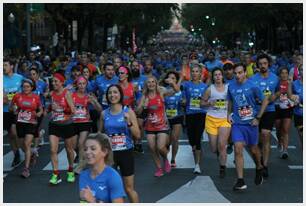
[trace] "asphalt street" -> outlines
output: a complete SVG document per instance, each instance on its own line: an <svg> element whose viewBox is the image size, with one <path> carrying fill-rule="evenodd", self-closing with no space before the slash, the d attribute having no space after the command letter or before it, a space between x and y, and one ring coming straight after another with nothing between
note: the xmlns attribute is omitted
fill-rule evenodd
<svg viewBox="0 0 306 206"><path fill-rule="evenodd" d="M233 153L228 156L227 173L224 179L219 178L218 166L216 156L209 149L207 138L203 138L203 151L201 163L202 174L198 175L193 174L193 160L191 150L184 134L180 137L180 145L177 160L178 167L174 169L170 173L158 178L154 177L153 174L155 169L153 163L146 141L143 141L145 152L144 154L135 154L135 186L142 203L168 202L177 203L175 202L206 203L214 202L217 203L227 202L234 203L299 203L303 202L303 167L302 154L295 129L293 126L290 132L289 153L289 158L285 160L279 158L276 139L272 136L272 145L269 169L269 178L262 183L259 187L254 184L255 171L255 166L248 152L244 152L245 162L245 168L244 173L245 179L248 189L242 192L234 192L232 188L236 181L236 173L233 161ZM50 186L48 182L52 171L50 162L48 138L45 136L45 144L39 149L39 158L37 163L31 170L31 176L27 180L20 177L23 165L13 169L9 167L13 156L8 143L8 137L4 135L4 156L3 160L4 164L3 169L4 178L3 191L3 203L75 203L79 202L78 189L78 180L73 184L65 182L67 165L64 144L60 144L59 157L61 176L64 181L56 186Z"/></svg>

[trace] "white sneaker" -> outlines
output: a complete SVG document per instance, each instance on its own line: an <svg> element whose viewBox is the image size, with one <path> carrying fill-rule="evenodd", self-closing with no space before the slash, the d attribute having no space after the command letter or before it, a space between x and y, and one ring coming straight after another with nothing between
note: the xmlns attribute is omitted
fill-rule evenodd
<svg viewBox="0 0 306 206"><path fill-rule="evenodd" d="M201 174L201 170L199 164L196 164L193 172L195 174Z"/></svg>

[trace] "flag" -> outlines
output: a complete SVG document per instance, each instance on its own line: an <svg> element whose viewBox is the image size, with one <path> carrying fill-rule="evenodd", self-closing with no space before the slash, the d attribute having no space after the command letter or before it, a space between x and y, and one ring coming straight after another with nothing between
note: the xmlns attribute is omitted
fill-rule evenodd
<svg viewBox="0 0 306 206"><path fill-rule="evenodd" d="M136 53L137 49L136 41L135 28L133 28L132 37L132 47L133 53Z"/></svg>

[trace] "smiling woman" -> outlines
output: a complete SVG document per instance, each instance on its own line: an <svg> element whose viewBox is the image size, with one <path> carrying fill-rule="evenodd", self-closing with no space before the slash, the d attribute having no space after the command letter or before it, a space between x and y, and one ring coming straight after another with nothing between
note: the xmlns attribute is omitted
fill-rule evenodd
<svg viewBox="0 0 306 206"><path fill-rule="evenodd" d="M113 161L112 151L108 136L104 134L99 133L89 134L84 143L84 153L89 169L82 171L80 175L79 182L80 198L82 202L96 203L100 202L111 203L122 203L124 202L123 198L126 196L124 190L123 184L120 175L112 167L108 166L111 165Z"/></svg>

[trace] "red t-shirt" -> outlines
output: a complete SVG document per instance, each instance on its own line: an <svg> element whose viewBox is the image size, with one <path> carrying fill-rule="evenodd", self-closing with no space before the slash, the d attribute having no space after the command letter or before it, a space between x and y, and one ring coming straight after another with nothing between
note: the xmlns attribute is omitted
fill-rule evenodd
<svg viewBox="0 0 306 206"><path fill-rule="evenodd" d="M160 131L167 130L169 129L165 113L165 108L164 101L158 93L156 96L152 98L148 97L149 98L149 102L147 108L147 115L145 125L145 130L150 131Z"/></svg>
<svg viewBox="0 0 306 206"><path fill-rule="evenodd" d="M72 98L76 109L76 111L72 118L73 120L73 122L77 123L90 122L90 117L88 109L89 102L89 98L88 95L84 95L83 97L80 97L77 92L75 92L72 94Z"/></svg>
<svg viewBox="0 0 306 206"><path fill-rule="evenodd" d="M26 95L22 93L17 93L13 98L11 102L17 106L18 115L17 118L17 122L29 123L33 124L37 124L37 119L36 112L37 110L41 105L40 99L38 95L34 94Z"/></svg>
<svg viewBox="0 0 306 206"><path fill-rule="evenodd" d="M131 81L125 89L122 85L120 85L122 89L124 94L123 103L124 105L128 106L133 109L135 105L135 100L134 89L133 82L132 84Z"/></svg>
<svg viewBox="0 0 306 206"><path fill-rule="evenodd" d="M52 114L51 118L53 122L63 122L69 120L71 115L71 110L65 97L66 94L68 90L66 89L64 89L64 90L61 94L57 95L53 90L51 93L51 104L50 106L56 105L57 106L54 110L52 106Z"/></svg>

